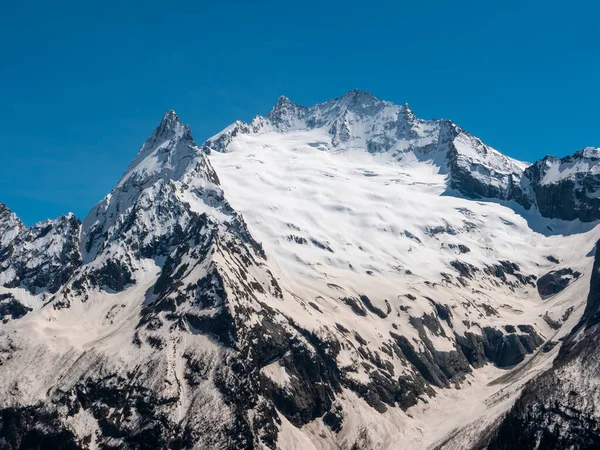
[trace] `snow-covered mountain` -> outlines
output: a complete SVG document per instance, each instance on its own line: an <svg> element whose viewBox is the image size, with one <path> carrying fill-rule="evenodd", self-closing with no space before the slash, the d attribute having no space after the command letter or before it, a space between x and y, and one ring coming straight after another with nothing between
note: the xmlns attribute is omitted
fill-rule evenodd
<svg viewBox="0 0 600 450"><path fill-rule="evenodd" d="M598 386L600 378L600 356L598 352L600 324L600 251L597 246L594 262L586 308L579 322L565 339L558 355L554 361L552 368L528 384L509 412L496 427L491 434L483 435L480 444L492 449L529 448L534 441L541 448L558 450L567 448L590 449L600 448L600 394Z"/></svg>
<svg viewBox="0 0 600 450"><path fill-rule="evenodd" d="M382 101L363 91L352 91L339 98L311 107L299 106L282 96L267 117L257 116L251 123L237 122L199 146L174 112L169 110L111 192L80 223L72 214L27 228L2 204L0 208L0 369L0 445L9 448L308 448L322 449L465 448L502 443L505 416L529 380L525 393L568 351L574 326L589 315L594 246L600 235L596 222L596 151L588 148L562 160L548 157L531 165L506 157L448 120L420 120L408 107Z"/></svg>

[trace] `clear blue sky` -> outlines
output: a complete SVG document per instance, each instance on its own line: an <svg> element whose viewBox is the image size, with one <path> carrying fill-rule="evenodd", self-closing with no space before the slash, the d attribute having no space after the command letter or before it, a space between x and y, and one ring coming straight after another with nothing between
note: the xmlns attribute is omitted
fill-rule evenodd
<svg viewBox="0 0 600 450"><path fill-rule="evenodd" d="M503 152L523 160L534 160L547 154L566 155L588 145L600 146L598 107L600 103L600 7L593 1L346 1L261 1L179 2L155 1L122 2L45 1L0 2L0 198L28 224L71 211L82 218L112 187L167 109L176 109L199 143L236 119L249 120L256 114L266 114L280 94L306 106L335 97L354 88L366 89L382 99L409 104L420 118L448 117Z"/></svg>

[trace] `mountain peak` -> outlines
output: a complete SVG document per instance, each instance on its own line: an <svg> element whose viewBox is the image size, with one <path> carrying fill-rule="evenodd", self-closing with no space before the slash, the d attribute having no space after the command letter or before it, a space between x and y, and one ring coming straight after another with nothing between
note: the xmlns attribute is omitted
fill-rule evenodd
<svg viewBox="0 0 600 450"><path fill-rule="evenodd" d="M361 100L363 101L367 100L368 101L379 101L379 99L374 96L369 92L358 89L353 89L342 96L341 99L349 99L355 101Z"/></svg>
<svg viewBox="0 0 600 450"><path fill-rule="evenodd" d="M283 95L281 95L278 99L276 103L274 108L279 108L287 106L292 104L291 100L287 97Z"/></svg>
<svg viewBox="0 0 600 450"><path fill-rule="evenodd" d="M592 147L586 147L576 152L574 156L577 156L585 158L596 159L600 159L600 148Z"/></svg>
<svg viewBox="0 0 600 450"><path fill-rule="evenodd" d="M160 123L149 140L153 138L153 137L157 140L164 140L169 139L177 134L182 135L186 132L189 132L189 127L183 124L177 114L174 110L168 110L164 115Z"/></svg>
<svg viewBox="0 0 600 450"><path fill-rule="evenodd" d="M267 118L277 125L289 125L296 119L302 116L306 109L302 106L294 103L284 96L280 96L272 110L267 116Z"/></svg>
<svg viewBox="0 0 600 450"><path fill-rule="evenodd" d="M128 180L133 179L138 186L142 186L147 182L152 182L156 176L175 179L179 177L189 162L199 151L193 139L190 128L182 123L175 111L169 110L165 114L157 128L141 147L136 157L129 166L121 180L119 186L123 185Z"/></svg>
<svg viewBox="0 0 600 450"><path fill-rule="evenodd" d="M8 206L0 202L0 254L2 251L2 246L6 244L13 239L20 230L24 228L24 226L21 221L14 212L12 212Z"/></svg>
<svg viewBox="0 0 600 450"><path fill-rule="evenodd" d="M162 122L168 121L167 122L171 121L175 121L180 122L180 120L175 110L169 110L167 111L166 111L163 117Z"/></svg>

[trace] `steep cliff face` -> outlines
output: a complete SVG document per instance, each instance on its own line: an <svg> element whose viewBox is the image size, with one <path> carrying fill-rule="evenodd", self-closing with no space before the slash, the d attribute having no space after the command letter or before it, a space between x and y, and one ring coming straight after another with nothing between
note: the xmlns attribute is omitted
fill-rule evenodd
<svg viewBox="0 0 600 450"><path fill-rule="evenodd" d="M593 449L600 447L600 355L598 351L600 343L600 248L597 244L586 308L580 321L565 339L561 349L551 369L529 383L512 408L502 420L489 442L481 442L489 449L562 449L566 448Z"/></svg>
<svg viewBox="0 0 600 450"><path fill-rule="evenodd" d="M578 219L584 222L588 222L600 219L600 149L589 147L581 150L568 157L558 158L548 156L529 167L525 172L525 176L530 179L535 193L537 206L544 217L554 217L566 220L573 220Z"/></svg>
<svg viewBox="0 0 600 450"><path fill-rule="evenodd" d="M470 198L493 199L516 202L528 210L536 204L529 179L523 175L528 165L509 158L487 146L477 138L467 133L461 132L450 143L446 158L450 173L449 187Z"/></svg>

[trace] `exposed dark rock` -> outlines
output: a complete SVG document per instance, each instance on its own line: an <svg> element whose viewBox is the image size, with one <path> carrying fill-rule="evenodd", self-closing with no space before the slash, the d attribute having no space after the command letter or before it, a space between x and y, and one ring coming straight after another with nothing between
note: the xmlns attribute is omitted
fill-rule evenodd
<svg viewBox="0 0 600 450"><path fill-rule="evenodd" d="M552 329L557 330L561 328L562 322L554 320L547 314L543 314L543 319Z"/></svg>
<svg viewBox="0 0 600 450"><path fill-rule="evenodd" d="M435 301L431 298L426 296L425 298L433 305L439 318L442 320L446 321L451 328L453 327L451 319L452 319L452 313L450 307L447 305L443 305Z"/></svg>
<svg viewBox="0 0 600 450"><path fill-rule="evenodd" d="M478 268L469 263L457 260L455 260L450 262L450 265L463 277L468 278L472 278L479 270Z"/></svg>
<svg viewBox="0 0 600 450"><path fill-rule="evenodd" d="M13 297L11 294L0 294L0 319L9 319L7 318L17 319L22 317L32 310L32 309L24 305Z"/></svg>
<svg viewBox="0 0 600 450"><path fill-rule="evenodd" d="M344 297L346 298L342 298L342 301L347 304L351 308L354 313L360 316L366 316L367 314L366 310L363 307L357 299L350 297Z"/></svg>
<svg viewBox="0 0 600 450"><path fill-rule="evenodd" d="M531 326L525 326L521 325L518 327L524 334L517 334L515 326L507 325L505 328L509 334L505 334L501 331L490 327L483 327L481 336L467 331L463 336L456 334L455 337L461 350L471 365L477 368L482 366L488 361L493 363L499 367L504 368L511 367L523 361L525 355L530 354L543 343L543 340Z"/></svg>
<svg viewBox="0 0 600 450"><path fill-rule="evenodd" d="M361 301L368 310L373 313L382 318L386 318L389 313L389 310L388 313L387 313L382 310L374 305L370 299L365 295L360 295L360 297L359 297Z"/></svg>
<svg viewBox="0 0 600 450"><path fill-rule="evenodd" d="M537 162L525 170L525 176L530 179L534 190L538 209L544 217L556 218L564 220L573 220L578 219L585 223L600 219L600 199L596 194L600 187L600 175L591 171L585 170L571 175L554 182L542 183L543 178L551 164L562 166L568 166L578 161L587 161L589 165L596 164L598 160L597 153L593 155L584 149L572 155L560 159L548 156Z"/></svg>
<svg viewBox="0 0 600 450"><path fill-rule="evenodd" d="M470 248L467 246L463 244L457 244L459 245L453 244L448 244L448 248L453 249L457 249L459 253L465 254L470 252Z"/></svg>
<svg viewBox="0 0 600 450"><path fill-rule="evenodd" d="M460 162L460 154L453 142L450 142L446 160L451 175L449 187L470 198L493 198L503 200L514 200L528 209L532 206L533 202L521 183L522 174L517 172L504 174L495 171L493 167L489 167L484 164L472 162L468 165ZM485 155L492 151L477 138L467 135L472 138L477 151ZM486 182L482 179L495 179L497 183Z"/></svg>
<svg viewBox="0 0 600 450"><path fill-rule="evenodd" d="M331 430L335 432L339 432L342 428L343 420L343 412L341 406L338 406L333 409L325 413L323 417L323 421Z"/></svg>
<svg viewBox="0 0 600 450"><path fill-rule="evenodd" d="M3 285L10 288L23 287L33 294L40 292L54 293L65 284L81 264L81 255L79 249L79 232L81 223L74 215L66 215L54 220L41 222L31 227L25 227L14 217L18 224L16 236L5 246L0 245L0 273L10 270L11 276ZM51 252L44 245L47 240L52 241L54 246ZM12 214L3 204L5 221L7 214Z"/></svg>
<svg viewBox="0 0 600 450"><path fill-rule="evenodd" d="M481 307L484 311L486 315L486 316L490 317L491 316L500 317L500 315L496 309L490 305L486 303L481 303Z"/></svg>
<svg viewBox="0 0 600 450"><path fill-rule="evenodd" d="M542 346L541 350L545 353L547 353L550 351L557 345L558 345L558 342L554 341L548 341Z"/></svg>
<svg viewBox="0 0 600 450"><path fill-rule="evenodd" d="M519 265L510 261L499 261L498 264L485 266L484 272L488 275L498 278L504 283L514 288L520 285L533 285L536 278L535 275L523 275L520 271ZM517 283L507 279L507 275L511 275L517 279Z"/></svg>
<svg viewBox="0 0 600 450"><path fill-rule="evenodd" d="M404 235L409 238L420 244L422 243L420 239L417 236L410 232L406 230L403 231Z"/></svg>
<svg viewBox="0 0 600 450"><path fill-rule="evenodd" d="M295 235L289 235L286 237L288 241L290 241L294 242L298 244L302 244L303 245L308 243L308 242L304 237L300 237Z"/></svg>
<svg viewBox="0 0 600 450"><path fill-rule="evenodd" d="M438 351L427 336L425 332L421 321L413 321L413 325L419 331L419 336L425 345L426 351L421 353L417 351L413 345L406 337L390 332L396 343L405 357L427 382L437 387L449 387L452 382L463 381L465 374L472 372L468 361L462 352L454 350L447 352Z"/></svg>
<svg viewBox="0 0 600 450"><path fill-rule="evenodd" d="M71 430L62 424L56 411L49 412L41 405L21 407L11 407L0 410L0 448L8 450L24 449L39 450L51 449L62 450L85 450L89 442L80 441Z"/></svg>
<svg viewBox="0 0 600 450"><path fill-rule="evenodd" d="M433 237L437 235L442 234L456 235L458 232L453 226L448 223L444 221L444 225L430 226L426 227L425 231L429 236Z"/></svg>
<svg viewBox="0 0 600 450"><path fill-rule="evenodd" d="M91 283L104 289L108 289L117 292L121 292L128 286L132 285L134 281L132 274L127 264L121 261L110 259L109 258L101 268L93 271L90 271L89 276Z"/></svg>
<svg viewBox="0 0 600 450"><path fill-rule="evenodd" d="M319 312L322 312L320 308L316 303L309 301L308 303L311 307Z"/></svg>
<svg viewBox="0 0 600 450"><path fill-rule="evenodd" d="M574 280L580 277L580 273L569 268L563 268L563 269L552 271L544 275L537 280L537 290L542 298L548 297L554 295L563 290Z"/></svg>
<svg viewBox="0 0 600 450"><path fill-rule="evenodd" d="M321 242L316 239L312 238L310 238L311 243L317 247L321 249L326 250L331 253L334 253L333 249L327 244Z"/></svg>
<svg viewBox="0 0 600 450"><path fill-rule="evenodd" d="M356 339L359 344L364 345L368 345L368 343L359 333L355 331L354 334L354 335Z"/></svg>
<svg viewBox="0 0 600 450"><path fill-rule="evenodd" d="M338 323L335 323L336 327L341 333L345 334L349 333L349 330L342 325Z"/></svg>

